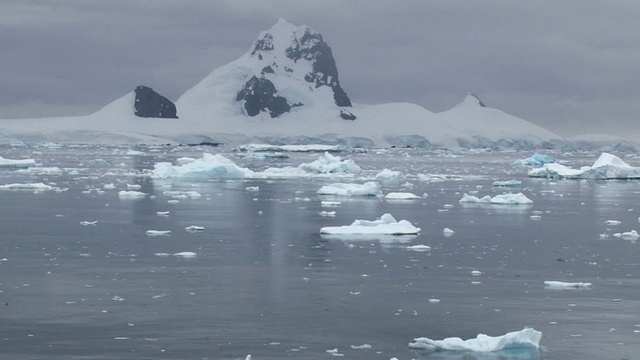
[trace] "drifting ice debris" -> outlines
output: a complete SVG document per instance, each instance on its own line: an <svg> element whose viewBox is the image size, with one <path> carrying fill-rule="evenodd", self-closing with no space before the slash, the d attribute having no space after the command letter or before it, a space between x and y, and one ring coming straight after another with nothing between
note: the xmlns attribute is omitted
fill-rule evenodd
<svg viewBox="0 0 640 360"><path fill-rule="evenodd" d="M56 191L61 191L61 189L42 183L14 183L12 184L0 185L0 190L24 190L43 191L47 191L51 190Z"/></svg>
<svg viewBox="0 0 640 360"><path fill-rule="evenodd" d="M146 233L147 236L163 236L170 235L172 231L168 230L147 230Z"/></svg>
<svg viewBox="0 0 640 360"><path fill-rule="evenodd" d="M451 236L455 233L454 231L450 229L445 227L443 231L443 235L446 237L450 237Z"/></svg>
<svg viewBox="0 0 640 360"><path fill-rule="evenodd" d="M521 186L522 182L518 180L508 180L506 181L494 181L492 185L492 186L501 187L516 187Z"/></svg>
<svg viewBox="0 0 640 360"><path fill-rule="evenodd" d="M27 168L36 164L35 160L33 159L21 159L17 160L7 159L0 156L0 167L17 168Z"/></svg>
<svg viewBox="0 0 640 360"><path fill-rule="evenodd" d="M193 258L197 256L197 253L193 252L181 252L177 253L174 253L173 256L183 258Z"/></svg>
<svg viewBox="0 0 640 360"><path fill-rule="evenodd" d="M147 195L145 193L137 191L119 191L118 196L121 198L139 198L144 197Z"/></svg>
<svg viewBox="0 0 640 360"><path fill-rule="evenodd" d="M317 194L322 195L347 196L382 196L382 192L380 186L377 182L367 182L363 184L335 183L323 186L317 191Z"/></svg>
<svg viewBox="0 0 640 360"><path fill-rule="evenodd" d="M80 224L81 225L83 226L96 225L98 221L81 221Z"/></svg>
<svg viewBox="0 0 640 360"><path fill-rule="evenodd" d="M205 230L205 228L201 226L192 225L185 228L185 230L189 232L200 232Z"/></svg>
<svg viewBox="0 0 640 360"><path fill-rule="evenodd" d="M565 289L590 289L592 284L588 282L571 282L551 281L544 281L545 289L556 289L560 290Z"/></svg>
<svg viewBox="0 0 640 360"><path fill-rule="evenodd" d="M321 216L326 217L334 217L336 216L336 212L334 211L322 211L318 214Z"/></svg>
<svg viewBox="0 0 640 360"><path fill-rule="evenodd" d="M357 349L355 350L362 349L371 349L372 347L371 345L367 344L363 344L361 345L353 345L349 346L353 349Z"/></svg>
<svg viewBox="0 0 640 360"><path fill-rule="evenodd" d="M421 197L409 192L390 192L392 193L388 193L385 197L385 199L390 200L411 200L420 199Z"/></svg>
<svg viewBox="0 0 640 360"><path fill-rule="evenodd" d="M414 246L409 246L408 245L407 250L416 251L420 252L427 251L431 250L431 247L426 245L412 245Z"/></svg>
<svg viewBox="0 0 640 360"><path fill-rule="evenodd" d="M493 204L506 205L528 205L534 202L521 193L515 194L507 194L497 195L493 197L487 195L481 198L475 196L469 195L465 193L462 199L458 202L463 203Z"/></svg>
<svg viewBox="0 0 640 360"><path fill-rule="evenodd" d="M598 159L594 162L592 166L585 166L578 170L574 169L558 164L547 164L542 167L537 169L533 169L528 172L528 176L532 177L578 179L594 179L599 180L622 179L640 179L640 167L631 167L621 159L614 155L606 153L602 153Z"/></svg>
<svg viewBox="0 0 640 360"><path fill-rule="evenodd" d="M156 178L176 178L180 177L189 178L243 178L251 176L255 173L248 169L240 167L229 159L219 154L212 155L208 153L204 153L202 158L197 159L191 162L175 166L167 162L156 163L152 172L152 176Z"/></svg>
<svg viewBox="0 0 640 360"><path fill-rule="evenodd" d="M375 176L376 180L383 181L405 181L406 177L399 171L395 171L387 169L385 169L381 171Z"/></svg>
<svg viewBox="0 0 640 360"><path fill-rule="evenodd" d="M337 207L341 206L342 203L338 201L321 201L321 206L324 207Z"/></svg>
<svg viewBox="0 0 640 360"><path fill-rule="evenodd" d="M497 352L503 350L512 350L516 349L531 350L539 350L542 333L530 328L526 328L520 331L511 332L501 336L494 337L483 334L479 334L476 338L464 340L460 338L456 337L447 338L442 340L434 340L424 337L420 338L416 338L414 343L409 343L410 348L432 351L461 351L484 352Z"/></svg>
<svg viewBox="0 0 640 360"><path fill-rule="evenodd" d="M622 238L622 239L634 241L639 239L640 238L640 234L635 230L632 230L628 232L618 233L614 233L613 236L618 238Z"/></svg>
<svg viewBox="0 0 640 360"><path fill-rule="evenodd" d="M396 221L394 217L390 214L386 213L380 219L372 221L362 220L355 220L351 225L334 227L323 227L320 231L321 234L336 235L368 235L373 234L378 235L406 235L419 233L421 229L413 226L409 221L405 220Z"/></svg>
<svg viewBox="0 0 640 360"><path fill-rule="evenodd" d="M604 222L606 223L604 224L612 226L616 226L621 224L621 221L615 220L608 220Z"/></svg>

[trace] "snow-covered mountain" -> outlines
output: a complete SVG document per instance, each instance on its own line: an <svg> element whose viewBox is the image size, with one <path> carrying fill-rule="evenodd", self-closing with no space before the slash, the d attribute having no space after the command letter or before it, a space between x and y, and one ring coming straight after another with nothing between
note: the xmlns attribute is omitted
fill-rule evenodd
<svg viewBox="0 0 640 360"><path fill-rule="evenodd" d="M85 116L38 119L0 120L0 142L40 142L163 143L172 142L189 143L212 142L234 144L256 142L279 144L340 144L356 146L431 146L525 148L550 148L568 145L561 137L548 130L527 121L486 106L474 95L470 94L458 105L447 111L436 114L415 104L399 103L364 105L352 102L339 80L338 68L331 49L320 34L306 26L295 26L281 18L271 29L262 32L244 55L212 72L178 99L175 104L146 87L140 87L93 114Z"/></svg>

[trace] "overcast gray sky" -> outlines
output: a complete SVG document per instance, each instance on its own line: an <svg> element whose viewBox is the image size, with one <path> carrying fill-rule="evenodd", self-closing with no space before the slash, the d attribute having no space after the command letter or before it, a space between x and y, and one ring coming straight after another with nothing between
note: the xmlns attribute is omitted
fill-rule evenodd
<svg viewBox="0 0 640 360"><path fill-rule="evenodd" d="M283 0L268 1L246 0L213 1L181 0L27 1L0 0L0 118L88 114L131 91L139 84L147 85L174 101L214 69L239 57L247 51L261 31L270 28L280 16L295 24L305 24L321 33L333 50L343 87L355 103L413 102L435 112L446 110L460 102L469 91L477 94L485 104L541 125L566 136L587 133L605 133L640 140L638 121L640 108L640 1L534 1L488 0L479 1Z"/></svg>

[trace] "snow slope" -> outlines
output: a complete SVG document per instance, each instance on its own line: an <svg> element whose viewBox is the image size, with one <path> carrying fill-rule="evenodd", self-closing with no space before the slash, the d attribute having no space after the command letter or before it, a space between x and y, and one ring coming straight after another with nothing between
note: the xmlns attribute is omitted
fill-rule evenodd
<svg viewBox="0 0 640 360"><path fill-rule="evenodd" d="M182 95L176 102L179 119L140 118L133 114L133 92L127 94L94 113L86 116L11 120L0 120L0 142L151 143L190 143L213 142L230 144L265 143L278 145L291 144L338 144L350 146L446 146L524 148L551 147L564 144L561 137L541 127L496 109L485 107L478 98L470 94L458 105L447 111L435 114L415 104L403 103L368 105L353 103L339 85L337 68L330 49L319 34L306 26L295 26L281 18L272 28L261 33L250 49L238 59L214 70L201 81ZM254 78L274 88L273 97L286 100L289 110L276 116L267 110L251 115L247 107L248 100L239 98L242 91L252 96L265 89L247 87ZM345 114L355 116L355 120L345 120Z"/></svg>

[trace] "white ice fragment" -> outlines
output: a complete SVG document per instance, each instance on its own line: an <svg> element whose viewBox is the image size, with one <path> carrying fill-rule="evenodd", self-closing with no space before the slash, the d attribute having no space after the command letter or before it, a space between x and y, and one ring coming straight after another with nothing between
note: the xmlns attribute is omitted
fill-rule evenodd
<svg viewBox="0 0 640 360"><path fill-rule="evenodd" d="M96 225L98 221L81 221L80 224L81 225L83 226Z"/></svg>
<svg viewBox="0 0 640 360"><path fill-rule="evenodd" d="M205 228L201 226L192 225L185 228L185 230L189 232L200 232L205 230Z"/></svg>
<svg viewBox="0 0 640 360"><path fill-rule="evenodd" d="M332 227L323 227L320 231L321 234L336 235L343 235L364 234L368 235L372 234L393 235L418 234L421 229L413 226L409 221L405 220L396 221L394 217L390 214L386 213L380 219L371 221L365 220L355 220L351 225Z"/></svg>
<svg viewBox="0 0 640 360"><path fill-rule="evenodd" d="M434 298L432 298L427 301L430 303L440 303L440 299Z"/></svg>
<svg viewBox="0 0 640 360"><path fill-rule="evenodd" d="M145 193L137 191L119 191L118 196L123 199L132 199L145 197L146 195Z"/></svg>
<svg viewBox="0 0 640 360"><path fill-rule="evenodd" d="M347 196L382 196L382 192L380 186L377 182L367 182L363 184L341 183L335 183L323 186L317 191L317 194L322 195Z"/></svg>
<svg viewBox="0 0 640 360"><path fill-rule="evenodd" d="M422 252L431 250L431 247L426 245L414 245L412 246L407 246L407 250Z"/></svg>
<svg viewBox="0 0 640 360"><path fill-rule="evenodd" d="M169 216L170 212L171 211L159 211L155 213L159 216Z"/></svg>
<svg viewBox="0 0 640 360"><path fill-rule="evenodd" d="M462 351L485 352L495 352L507 349L531 349L536 350L540 348L541 332L535 330L531 328L526 328L520 331L511 332L501 336L494 337L483 334L479 334L476 338L464 340L460 338L456 337L447 338L442 340L434 340L424 337L415 339L415 342L409 344L410 348L420 349L434 351Z"/></svg>
<svg viewBox="0 0 640 360"><path fill-rule="evenodd" d="M604 222L606 223L604 224L612 226L616 226L621 224L621 221L617 220L608 220Z"/></svg>
<svg viewBox="0 0 640 360"><path fill-rule="evenodd" d="M321 206L324 207L336 207L341 206L342 203L338 201L321 201Z"/></svg>
<svg viewBox="0 0 640 360"><path fill-rule="evenodd" d="M478 276L482 275L482 272L477 270L473 270L472 272L471 270L471 275L474 276Z"/></svg>
<svg viewBox="0 0 640 360"><path fill-rule="evenodd" d="M453 235L454 235L455 232L449 228L445 227L443 230L443 234L445 237L449 237Z"/></svg>
<svg viewBox="0 0 640 360"><path fill-rule="evenodd" d="M385 169L381 171L375 176L376 180L383 181L398 181L398 182L407 180L403 173L399 171L388 170L390 169Z"/></svg>
<svg viewBox="0 0 640 360"><path fill-rule="evenodd" d="M258 192L259 190L259 186L254 186L252 187L245 187L245 190L251 192Z"/></svg>
<svg viewBox="0 0 640 360"><path fill-rule="evenodd" d="M492 185L492 186L501 187L516 187L521 186L522 182L518 180L508 180L506 181L494 181Z"/></svg>
<svg viewBox="0 0 640 360"><path fill-rule="evenodd" d="M557 163L550 164L546 164L542 167L537 169L533 169L528 172L528 176L533 177L558 178L577 179L597 179L601 180L614 179L636 179L640 178L640 168L636 167L631 167L618 157L614 155L606 153L601 153L600 157L594 162L592 166L585 166L580 169L573 169Z"/></svg>
<svg viewBox="0 0 640 360"><path fill-rule="evenodd" d="M385 199L390 200L411 200L420 199L420 196L418 196L412 193L408 192L390 192L392 193L388 193L385 197Z"/></svg>
<svg viewBox="0 0 640 360"><path fill-rule="evenodd" d="M367 344L363 344L361 345L353 345L349 346L353 349L357 349L355 350L362 349L371 349L372 347L371 345Z"/></svg>
<svg viewBox="0 0 640 360"><path fill-rule="evenodd" d="M154 253L155 256L162 257L167 257L171 255L172 254L166 253Z"/></svg>
<svg viewBox="0 0 640 360"><path fill-rule="evenodd" d="M586 282L571 282L551 281L544 281L545 288L548 289L586 289L591 288L592 283Z"/></svg>
<svg viewBox="0 0 640 360"><path fill-rule="evenodd" d="M114 189L117 187L112 183L108 183L110 184L105 184L103 185L103 189L108 190Z"/></svg>
<svg viewBox="0 0 640 360"><path fill-rule="evenodd" d="M183 258L195 258L197 255L197 253L193 252L181 252L177 253L174 253L173 256Z"/></svg>
<svg viewBox="0 0 640 360"><path fill-rule="evenodd" d="M146 233L147 236L166 236L171 234L171 231L169 230L147 230Z"/></svg>
<svg viewBox="0 0 640 360"><path fill-rule="evenodd" d="M127 188L130 189L134 190L138 190L142 188L142 186L138 184L127 184Z"/></svg>
<svg viewBox="0 0 640 360"><path fill-rule="evenodd" d="M531 215L530 218L532 220L541 220L541 216L539 215Z"/></svg>
<svg viewBox="0 0 640 360"><path fill-rule="evenodd" d="M462 199L459 200L460 203L470 203L487 204L510 205L528 205L534 202L521 193L515 194L507 194L497 195L492 197L488 195L481 198L475 196L469 195L465 193Z"/></svg>
<svg viewBox="0 0 640 360"><path fill-rule="evenodd" d="M11 159L7 159L0 156L0 167L19 168L26 168L35 165L36 163L34 159L19 159L15 160Z"/></svg>
<svg viewBox="0 0 640 360"><path fill-rule="evenodd" d="M319 214L320 216L325 217L334 217L336 216L336 212L334 211L321 211Z"/></svg>

